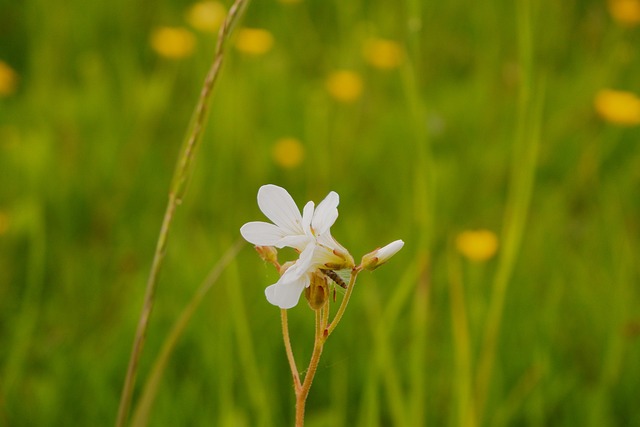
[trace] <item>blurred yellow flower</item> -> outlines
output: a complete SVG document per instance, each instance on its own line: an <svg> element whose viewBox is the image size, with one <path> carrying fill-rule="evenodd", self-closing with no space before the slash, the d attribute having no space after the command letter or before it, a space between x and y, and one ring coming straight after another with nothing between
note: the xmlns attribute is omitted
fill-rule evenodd
<svg viewBox="0 0 640 427"><path fill-rule="evenodd" d="M640 0L610 0L608 3L609 11L613 18L620 23L624 25L628 25L632 26L640 23Z"/></svg>
<svg viewBox="0 0 640 427"><path fill-rule="evenodd" d="M356 100L361 96L363 89L363 80L356 72L345 70L333 72L326 80L326 87L331 96L337 100L343 102L352 102Z"/></svg>
<svg viewBox="0 0 640 427"><path fill-rule="evenodd" d="M16 91L18 79L18 75L9 65L4 62L0 60L0 97L8 96L12 94Z"/></svg>
<svg viewBox="0 0 640 427"><path fill-rule="evenodd" d="M363 57L372 66L379 69L388 70L396 68L400 66L404 58L404 52L400 45L394 41L382 39L373 38L366 41L363 47Z"/></svg>
<svg viewBox="0 0 640 427"><path fill-rule="evenodd" d="M262 55L268 52L273 47L274 39L271 33L264 29L248 28L242 28L238 30L235 45L236 49L246 54L253 55Z"/></svg>
<svg viewBox="0 0 640 427"><path fill-rule="evenodd" d="M625 91L621 91L605 89L598 92L595 97L594 103L594 107L596 111L604 120L615 124L631 126L640 124L640 98L633 93Z"/></svg>
<svg viewBox="0 0 640 427"><path fill-rule="evenodd" d="M493 257L497 251L498 247L498 239L495 233L489 230L472 230L468 231L464 231L458 235L455 242L457 250L465 257L473 261L486 261Z"/></svg>
<svg viewBox="0 0 640 427"><path fill-rule="evenodd" d="M301 143L298 139L289 137L277 140L273 147L272 154L275 163L284 168L291 169L300 165L304 159L304 149Z"/></svg>
<svg viewBox="0 0 640 427"><path fill-rule="evenodd" d="M9 228L9 217L5 212L1 211L0 212L0 236L6 233L6 232Z"/></svg>
<svg viewBox="0 0 640 427"><path fill-rule="evenodd" d="M200 31L215 33L220 27L225 19L226 13L225 7L221 2L206 0L193 4L187 11L185 19L192 27Z"/></svg>
<svg viewBox="0 0 640 427"><path fill-rule="evenodd" d="M161 27L154 30L151 36L151 46L161 56L171 59L180 59L190 56L194 50L196 42L194 35L187 29L176 27Z"/></svg>

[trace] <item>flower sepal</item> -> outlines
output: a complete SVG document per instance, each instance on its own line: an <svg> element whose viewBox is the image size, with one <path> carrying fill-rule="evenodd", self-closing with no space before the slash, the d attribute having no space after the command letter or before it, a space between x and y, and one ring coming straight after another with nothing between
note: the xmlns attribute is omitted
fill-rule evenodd
<svg viewBox="0 0 640 427"><path fill-rule="evenodd" d="M305 289L304 294L310 307L314 310L318 310L324 307L327 302L329 294L329 289L326 277L324 275L317 273L313 273L311 276L310 285Z"/></svg>
<svg viewBox="0 0 640 427"><path fill-rule="evenodd" d="M270 263L274 265L278 265L278 253L276 248L272 246L255 246L255 250L263 261Z"/></svg>

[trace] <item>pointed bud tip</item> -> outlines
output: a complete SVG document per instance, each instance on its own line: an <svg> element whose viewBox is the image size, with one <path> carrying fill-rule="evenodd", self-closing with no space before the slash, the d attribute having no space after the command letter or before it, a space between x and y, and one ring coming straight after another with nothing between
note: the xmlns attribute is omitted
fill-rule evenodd
<svg viewBox="0 0 640 427"><path fill-rule="evenodd" d="M381 248L379 248L363 256L361 263L361 269L373 270L385 263L394 255L404 246L404 241L400 240L396 240Z"/></svg>

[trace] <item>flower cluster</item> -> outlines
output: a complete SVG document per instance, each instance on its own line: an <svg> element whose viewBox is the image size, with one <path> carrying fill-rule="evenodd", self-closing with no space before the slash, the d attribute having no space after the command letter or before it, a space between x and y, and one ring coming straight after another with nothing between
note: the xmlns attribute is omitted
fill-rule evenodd
<svg viewBox="0 0 640 427"><path fill-rule="evenodd" d="M274 251L268 248L280 248L289 247L295 249L299 254L298 259L282 266L279 280L265 289L266 299L272 304L284 309L293 308L298 302L301 294L311 283L315 276L322 271L352 270L365 268L372 270L383 263L403 246L403 241L397 241L364 257L362 265L356 266L352 257L346 249L331 235L330 228L335 222L338 216L339 195L335 192L330 192L322 202L316 206L311 200L305 205L301 213L294 201L286 190L278 186L269 184L261 187L258 192L258 205L261 210L272 223L257 221L247 223L241 227L240 231L245 240L255 245L261 254L273 258Z"/></svg>

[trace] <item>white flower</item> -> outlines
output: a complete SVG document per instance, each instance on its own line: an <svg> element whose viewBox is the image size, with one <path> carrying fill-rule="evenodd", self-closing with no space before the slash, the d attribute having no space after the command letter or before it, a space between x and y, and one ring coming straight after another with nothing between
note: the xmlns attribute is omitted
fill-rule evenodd
<svg viewBox="0 0 640 427"><path fill-rule="evenodd" d="M338 217L337 207L339 203L339 195L332 191L316 208L312 200L306 204L301 214L293 199L285 189L269 184L261 187L258 192L258 204L261 210L274 224L259 221L246 223L240 230L242 236L251 243L258 246L292 247L300 253L299 259L287 269L276 283L266 288L265 293L269 302L282 308L290 308L296 305L304 288L309 286L311 273L320 268L337 269L353 267L353 260L348 251L331 236L330 228Z"/></svg>
<svg viewBox="0 0 640 427"><path fill-rule="evenodd" d="M363 256L361 263L361 268L369 270L373 270L381 265L385 263L394 255L404 246L404 242L401 240L397 240L381 248L375 250L370 253Z"/></svg>

